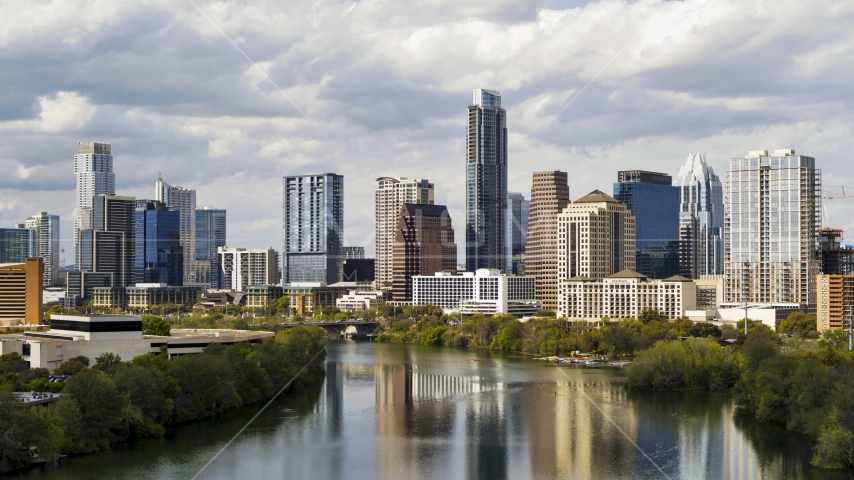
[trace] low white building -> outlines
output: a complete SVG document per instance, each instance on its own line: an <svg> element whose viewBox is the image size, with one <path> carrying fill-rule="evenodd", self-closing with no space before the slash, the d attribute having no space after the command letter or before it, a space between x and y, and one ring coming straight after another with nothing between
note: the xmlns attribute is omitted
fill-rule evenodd
<svg viewBox="0 0 854 480"><path fill-rule="evenodd" d="M534 287L535 277L500 274L497 270L480 269L475 272L465 272L461 275L456 275L446 272L439 272L432 276L413 276L413 305L437 305L447 312L461 312L465 314L481 313L485 314L508 313L520 316L532 315L542 308L542 303L535 300Z"/></svg>
<svg viewBox="0 0 854 480"><path fill-rule="evenodd" d="M90 366L94 364L97 357L103 353L116 353L125 361L146 353L160 353L164 345L170 358L189 353L200 353L204 347L211 343L230 344L244 342L256 343L269 336L273 336L274 332L264 332L214 329L173 329L170 336L142 335L142 317L133 315L109 315L86 314L82 315L51 315L51 331L26 333L22 335L5 335L0 344L0 355L16 352L29 362L31 368L47 368L51 373L66 360L81 355L89 358Z"/></svg>
<svg viewBox="0 0 854 480"><path fill-rule="evenodd" d="M279 259L278 252L271 248L261 249L232 248L225 246L217 248L217 259L220 270L220 288L230 289L234 291L242 291L250 285L274 285L279 283L278 272Z"/></svg>
<svg viewBox="0 0 854 480"><path fill-rule="evenodd" d="M379 291L359 291L351 290L349 294L337 299L336 300L336 307L343 311L358 311L376 307L380 303L383 298L383 292Z"/></svg>
<svg viewBox="0 0 854 480"><path fill-rule="evenodd" d="M635 318L646 308L658 309L669 319L683 318L687 310L696 310L696 286L692 280L681 276L676 276L661 280L651 280L639 273L631 270L624 270L601 280L594 280L584 277L576 277L559 282L557 316L573 319L600 320L603 316L614 319Z"/></svg>

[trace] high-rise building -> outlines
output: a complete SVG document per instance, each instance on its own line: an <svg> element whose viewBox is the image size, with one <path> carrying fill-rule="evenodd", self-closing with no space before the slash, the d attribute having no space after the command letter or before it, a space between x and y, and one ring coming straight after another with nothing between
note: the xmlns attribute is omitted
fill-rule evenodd
<svg viewBox="0 0 854 480"><path fill-rule="evenodd" d="M154 200L137 200L135 215L135 283L157 283L172 286L182 286L184 278L183 271L184 261L183 250L180 244L180 212L176 210L170 210L161 202Z"/></svg>
<svg viewBox="0 0 854 480"><path fill-rule="evenodd" d="M426 179L411 179L404 177L379 177L377 181L377 189L375 193L375 218L376 226L375 237L375 280L378 287L387 287L392 281L392 246L395 240L397 223L401 207L404 203L417 204L427 204L432 205L434 201L434 185Z"/></svg>
<svg viewBox="0 0 854 480"><path fill-rule="evenodd" d="M46 212L39 212L39 213L25 220L25 228L35 229L37 242L37 251L33 254L41 257L44 261L45 274L44 275L44 287L52 287L59 278L59 257L60 253L59 246L60 218L56 215L50 215Z"/></svg>
<svg viewBox="0 0 854 480"><path fill-rule="evenodd" d="M40 324L43 317L43 286L44 267L42 258L27 258L24 262L12 263L6 263L0 262L0 328L8 328L23 324Z"/></svg>
<svg viewBox="0 0 854 480"><path fill-rule="evenodd" d="M558 216L570 202L567 172L558 171L533 172L533 179L527 241L525 252L525 274L535 278L536 286L536 299L542 302L545 308L555 309L557 305L557 290L558 278L557 261L558 239Z"/></svg>
<svg viewBox="0 0 854 480"><path fill-rule="evenodd" d="M184 277L192 279L184 285L198 286L202 288L216 288L220 284L217 254L217 248L227 246L227 217L226 210L207 206L197 208L196 213L194 261L189 263L191 271ZM185 265L189 264L185 260Z"/></svg>
<svg viewBox="0 0 854 480"><path fill-rule="evenodd" d="M626 269L633 270L635 265L635 218L626 206L603 192L596 190L566 206L558 216L558 250L557 254L558 274L558 282L578 277L599 280Z"/></svg>
<svg viewBox="0 0 854 480"><path fill-rule="evenodd" d="M647 277L657 279L668 278L678 274L679 268L679 188L672 186L672 177L668 174L636 170L618 172L618 182L613 184L614 198L627 206L635 218L636 231L635 236L635 271Z"/></svg>
<svg viewBox="0 0 854 480"><path fill-rule="evenodd" d="M444 205L407 204L401 207L396 230L397 234L392 250L392 293L395 301L412 301L412 277L418 275L432 275L437 272L456 272L456 257L457 253L450 213Z"/></svg>
<svg viewBox="0 0 854 480"><path fill-rule="evenodd" d="M848 330L849 324L850 306L854 305L854 274L818 274L816 281L817 297L816 317L817 329L819 333L829 330Z"/></svg>
<svg viewBox="0 0 854 480"><path fill-rule="evenodd" d="M725 237L724 282L725 301L736 303L794 303L814 306L816 302L815 280L820 268L817 252L821 213L821 171L815 168L815 158L795 154L794 149L778 149L769 155L767 150L750 151L744 158L732 158L726 176L724 233Z"/></svg>
<svg viewBox="0 0 854 480"><path fill-rule="evenodd" d="M236 291L245 291L248 286L273 285L278 283L278 253L270 247L263 249L230 248L226 246L219 247L217 252L221 281L219 287Z"/></svg>
<svg viewBox="0 0 854 480"><path fill-rule="evenodd" d="M36 230L31 228L26 228L24 224L19 224L14 228L0 228L0 263L10 263L23 264L26 258L38 256L38 235Z"/></svg>
<svg viewBox="0 0 854 480"><path fill-rule="evenodd" d="M81 230L92 229L92 206L93 198L107 194L115 194L115 175L113 171L113 157L111 153L111 143L87 143L78 144L78 154L74 156L74 170L77 182L76 193L76 205L74 229L75 259L76 264L79 265L79 242L78 235Z"/></svg>
<svg viewBox="0 0 854 480"><path fill-rule="evenodd" d="M842 230L825 227L820 230L821 273L833 275L854 275L854 248L842 245L843 234Z"/></svg>
<svg viewBox="0 0 854 480"><path fill-rule="evenodd" d="M482 268L496 269L505 272L508 267L507 207L508 195L508 174L506 110L501 107L501 96L500 92L483 89L474 89L472 104L468 108L466 147L466 270L472 272Z"/></svg>
<svg viewBox="0 0 854 480"><path fill-rule="evenodd" d="M530 210L530 201L525 199L523 194L515 192L508 192L508 211L507 215L508 227L507 233L508 237L508 272L514 274L519 274L521 266L527 238L528 225L528 221Z"/></svg>
<svg viewBox="0 0 854 480"><path fill-rule="evenodd" d="M681 168L675 183L679 191L680 200L679 207L679 275L696 279L702 276L723 274L723 239L724 211L722 182L707 163L703 153L689 154L685 165Z"/></svg>
<svg viewBox="0 0 854 480"><path fill-rule="evenodd" d="M192 265L194 259L196 222L195 218L196 212L196 190L168 184L159 176L155 188L155 200L162 202L168 207L180 212L180 244L183 248L184 265L183 269L185 276L182 282L190 282L195 279L189 276L193 270Z"/></svg>
<svg viewBox="0 0 854 480"><path fill-rule="evenodd" d="M135 280L135 251L136 247L135 224L135 214L136 200L132 197L109 195L101 195L93 198L92 217L92 229L80 231L80 260L78 267L79 271L113 275L110 286L117 287L133 286ZM83 290L88 290L88 286L84 285Z"/></svg>
<svg viewBox="0 0 854 480"><path fill-rule="evenodd" d="M341 270L343 238L343 219L344 177L333 173L284 177L283 239L284 247L283 283L337 283L341 277Z"/></svg>
<svg viewBox="0 0 854 480"><path fill-rule="evenodd" d="M361 246L343 246L342 249L342 259L365 259L365 248Z"/></svg>

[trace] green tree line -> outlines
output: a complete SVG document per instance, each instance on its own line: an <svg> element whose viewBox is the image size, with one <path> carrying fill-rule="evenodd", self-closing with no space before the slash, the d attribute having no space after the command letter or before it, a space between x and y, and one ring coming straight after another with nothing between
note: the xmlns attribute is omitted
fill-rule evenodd
<svg viewBox="0 0 854 480"><path fill-rule="evenodd" d="M258 344L243 343L226 346L218 343L210 343L201 354L181 356L170 361L162 354L145 354L125 362L116 354L102 354L91 368L80 357L67 360L57 369L72 376L62 386L60 399L53 408L27 407L16 399L12 392L26 372L13 355L0 357L0 373L5 372L0 390L0 473L29 466L37 457L53 462L62 454L83 454L106 448L113 443L138 438L163 435L170 426L220 414L225 411L269 399L306 364L319 353L318 357L292 385L297 388L322 377L325 333L319 327L296 327L282 331Z"/></svg>

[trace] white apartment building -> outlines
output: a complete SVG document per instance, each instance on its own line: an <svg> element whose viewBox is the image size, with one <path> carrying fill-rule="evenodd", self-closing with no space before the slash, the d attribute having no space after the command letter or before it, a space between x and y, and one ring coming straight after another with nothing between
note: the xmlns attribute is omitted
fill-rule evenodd
<svg viewBox="0 0 854 480"><path fill-rule="evenodd" d="M194 283L195 279L194 267L195 257L196 204L196 190L185 188L181 186L173 186L164 182L160 176L156 182L155 193L155 200L162 202L172 210L180 211L180 243L183 249L184 267L184 284Z"/></svg>
<svg viewBox="0 0 854 480"><path fill-rule="evenodd" d="M381 177L377 179L378 185L375 194L375 219L376 223L375 240L375 277L376 285L382 286L384 282L392 282L392 249L396 234L395 230L401 208L404 203L434 205L434 185L425 179L409 179L405 177Z"/></svg>
<svg viewBox="0 0 854 480"><path fill-rule="evenodd" d="M273 285L278 284L278 253L270 247L266 249L254 249L225 247L218 247L217 254L220 271L220 288L236 291L243 291L248 285Z"/></svg>
<svg viewBox="0 0 854 480"><path fill-rule="evenodd" d="M542 307L542 303L535 300L535 277L501 274L497 270L479 269L475 272L465 272L461 275L456 275L446 272L440 272L432 276L413 276L413 305L437 305L447 312L461 312L465 314L482 313L486 314L507 313L522 316L532 315Z"/></svg>
<svg viewBox="0 0 854 480"><path fill-rule="evenodd" d="M92 228L92 217L93 197L108 194L115 194L115 175L113 171L113 157L111 153L111 143L84 143L80 142L78 146L78 154L74 156L74 171L77 183L76 190L76 205L74 229L75 265L79 265L79 231Z"/></svg>
<svg viewBox="0 0 854 480"><path fill-rule="evenodd" d="M604 316L612 319L635 318L646 308L659 309L669 320L685 317L686 310L696 310L696 286L691 279L677 276L662 280L650 280L645 276L631 270L624 270L600 280L594 280L584 277L576 277L559 283L557 316L572 319L598 321Z"/></svg>
<svg viewBox="0 0 854 480"><path fill-rule="evenodd" d="M598 190L587 195L566 206L558 216L558 250L557 254L558 282L575 277L584 277L592 279L601 279L626 269L635 270L635 218L624 204Z"/></svg>
<svg viewBox="0 0 854 480"><path fill-rule="evenodd" d="M36 240L38 248L34 254L40 257L44 260L44 276L43 283L44 287L52 287L58 278L59 264L59 233L60 217L56 215L50 215L46 212L39 212L39 213L25 220L25 228L34 229L36 233Z"/></svg>
<svg viewBox="0 0 854 480"><path fill-rule="evenodd" d="M363 291L351 290L350 293L340 298L336 299L336 306L343 311L358 311L376 307L383 299L383 292L379 291Z"/></svg>

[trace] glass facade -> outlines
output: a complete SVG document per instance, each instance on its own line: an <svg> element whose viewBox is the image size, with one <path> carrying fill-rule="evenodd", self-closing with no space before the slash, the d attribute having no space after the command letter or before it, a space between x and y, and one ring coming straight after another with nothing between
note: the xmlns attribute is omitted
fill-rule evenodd
<svg viewBox="0 0 854 480"><path fill-rule="evenodd" d="M506 112L501 106L501 96L499 92L476 88L473 93L473 104L468 107L466 185L466 269L471 272L481 268L490 268L506 272L508 268L509 244L507 226L508 201Z"/></svg>
<svg viewBox="0 0 854 480"><path fill-rule="evenodd" d="M732 158L726 178L725 215L724 229L725 239L724 273L725 277L725 300L729 302L754 302L765 303L788 302L809 305L815 305L815 277L819 272L818 243L821 213L821 171L815 168L815 158L795 154L792 149L780 149L771 154L764 150L749 152L745 158Z"/></svg>
<svg viewBox="0 0 854 480"><path fill-rule="evenodd" d="M521 261L521 256L525 250L528 219L530 208L530 201L526 200L523 194L514 192L508 193L507 232L507 241L508 252L507 257L508 261L507 272L514 274L519 274L519 264Z"/></svg>
<svg viewBox="0 0 854 480"><path fill-rule="evenodd" d="M29 228L0 228L0 263L24 263L26 258L36 256L38 249L38 239L36 230Z"/></svg>
<svg viewBox="0 0 854 480"><path fill-rule="evenodd" d="M648 183L641 181L626 181L613 184L614 198L627 206L635 218L636 235L635 240L636 257L635 262L637 272L654 279L664 279L678 274L679 246L679 189L671 185L670 176L663 174L651 174L661 177L666 177L667 181L657 179L656 183ZM625 177L633 180L643 178L644 177ZM652 172L643 172L648 175Z"/></svg>
<svg viewBox="0 0 854 480"><path fill-rule="evenodd" d="M289 176L284 177L283 224L284 263L283 268L283 283L299 282L326 283L330 284L340 281L341 273L343 238L343 209L344 177L333 173L315 175Z"/></svg>
<svg viewBox="0 0 854 480"><path fill-rule="evenodd" d="M181 215L179 211L167 209L163 203L157 201L143 200L138 200L135 215L135 283L162 283L172 286L183 286L183 250L180 243L180 235Z"/></svg>
<svg viewBox="0 0 854 480"><path fill-rule="evenodd" d="M680 197L679 213L680 217L680 258L679 265L680 275L690 278L699 278L704 275L721 275L723 271L724 208L722 182L707 163L703 153L689 154L686 164L681 168L676 182Z"/></svg>

